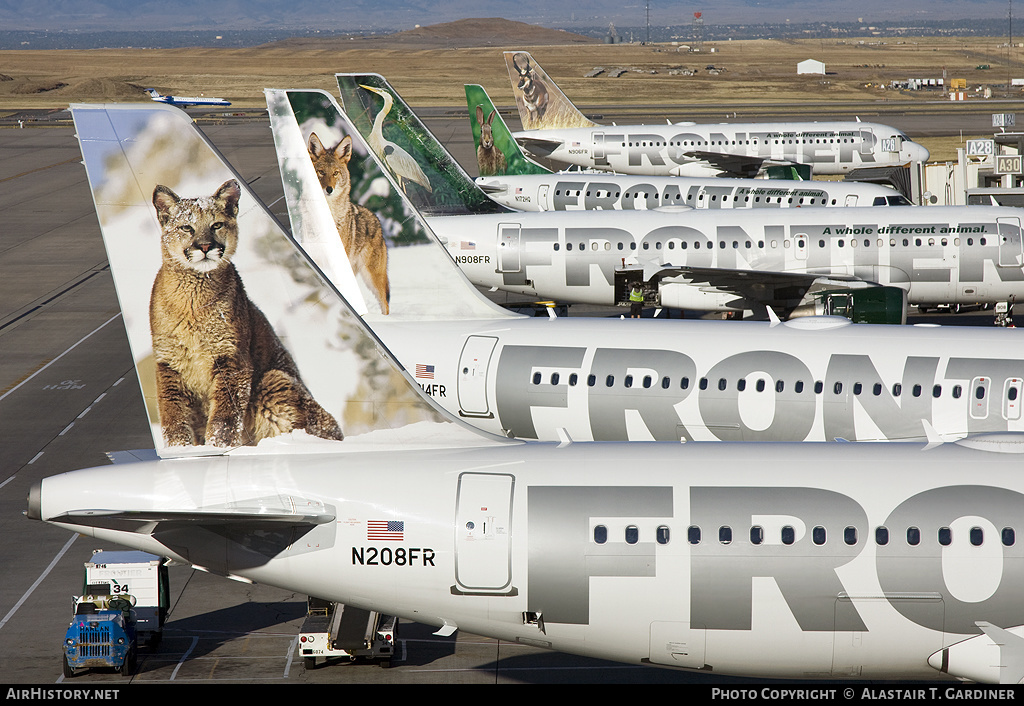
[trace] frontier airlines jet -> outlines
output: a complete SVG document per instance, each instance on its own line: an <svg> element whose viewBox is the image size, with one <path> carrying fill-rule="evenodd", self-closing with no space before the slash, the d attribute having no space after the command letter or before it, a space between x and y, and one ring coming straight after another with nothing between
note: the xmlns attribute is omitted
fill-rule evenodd
<svg viewBox="0 0 1024 706"><path fill-rule="evenodd" d="M268 91L267 97L294 237L326 274L365 312L361 317L431 399L453 415L482 430L523 439L628 440L887 440L928 438L930 431L956 438L974 432L1024 429L1019 400L1024 388L1024 359L1015 329L853 325L839 317L808 317L784 323L585 318L541 319L517 316L491 306L459 272L381 161L337 109L332 97L319 91ZM338 234L337 199L359 204L375 214L388 238L389 314L378 313L373 277L357 264L361 293L349 284L352 275ZM330 169L309 153L314 134L319 144L344 146L350 192L343 196L321 185Z"/></svg>
<svg viewBox="0 0 1024 706"><path fill-rule="evenodd" d="M226 578L274 586L434 626L439 634L468 633L635 665L665 666L718 676L940 680L943 698L1013 696L1011 691L973 686L963 693L956 680L1016 684L1024 675L1024 542L1017 542L1024 512L1019 434L981 436L931 448L919 444L527 443L479 435L436 406L303 251L285 236L233 172L205 151L192 123L161 108L120 105L72 108L135 361L151 404L162 398L155 429L163 459L78 470L37 480L28 492L27 517L94 538L148 551ZM153 340L147 313L153 279L192 277L192 292L152 287L161 307L229 280L236 307L222 307L205 321L240 333L250 321L254 356L251 360L219 338L217 385L252 369L252 389L237 385L212 408L192 407L188 425L200 435L208 416L213 437L236 421L246 436L231 445L182 445L180 458L170 458L182 419L173 406L193 403L186 394L163 394L176 366L188 366L194 384L208 350L197 335L188 358L167 357L167 339ZM181 253L167 245L187 235L204 243ZM747 340L755 345L760 329L748 328Z"/></svg>
<svg viewBox="0 0 1024 706"><path fill-rule="evenodd" d="M899 289L913 305L994 303L1024 296L1024 263L1020 209L994 206L965 206L751 209L737 208L713 210L673 207L645 210L514 212L489 200L380 75L338 75L342 101L354 126L372 146L378 132L386 139L378 155L394 175L401 174L406 193L474 284L544 299L605 305L625 304L633 287L643 288L646 302L666 307L708 311L751 310L767 320L766 306L786 317L812 309L817 294L829 290L886 286ZM408 164L415 165L429 189L412 179Z"/></svg>
<svg viewBox="0 0 1024 706"><path fill-rule="evenodd" d="M483 88L478 85L466 85L467 104L478 158L478 185L493 200L515 210L525 211L572 210L644 210L682 206L700 209L810 208L856 206L909 206L911 201L891 187L854 181L839 181L710 177L645 176L594 170L553 172L530 160L522 151Z"/></svg>
<svg viewBox="0 0 1024 706"><path fill-rule="evenodd" d="M684 123L660 125L599 125L586 118L567 98L527 51L513 51L503 53L524 130L513 136L533 156L572 165L631 174L688 176L755 176L763 166L773 164L808 164L814 174L845 174L857 168L900 165L928 161L929 151L899 130L885 125L855 121L708 124Z"/></svg>

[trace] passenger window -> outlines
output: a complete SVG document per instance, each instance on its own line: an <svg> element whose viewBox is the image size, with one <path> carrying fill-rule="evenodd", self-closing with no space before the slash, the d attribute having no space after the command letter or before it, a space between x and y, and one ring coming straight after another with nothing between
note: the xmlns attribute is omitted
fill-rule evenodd
<svg viewBox="0 0 1024 706"><path fill-rule="evenodd" d="M795 529L791 526L784 526L781 531L781 540L783 544L788 546L793 544L795 540Z"/></svg>
<svg viewBox="0 0 1024 706"><path fill-rule="evenodd" d="M952 390L952 395L954 399L959 399L962 394L962 389L961 385L955 385Z"/></svg>
<svg viewBox="0 0 1024 706"><path fill-rule="evenodd" d="M948 527L941 527L938 531L938 541L941 546L949 546L952 538L951 533L951 529Z"/></svg>
<svg viewBox="0 0 1024 706"><path fill-rule="evenodd" d="M856 395L860 395L862 390L862 384L858 382L854 384L853 389L853 394Z"/></svg>
<svg viewBox="0 0 1024 706"><path fill-rule="evenodd" d="M894 383L892 390L893 397L898 397L901 395L902 387L901 383Z"/></svg>
<svg viewBox="0 0 1024 706"><path fill-rule="evenodd" d="M632 375L626 375L624 379L624 385L627 389L632 387L633 379Z"/></svg>
<svg viewBox="0 0 1024 706"><path fill-rule="evenodd" d="M777 393L782 393L784 389L784 382L781 380L777 380L775 385L775 389Z"/></svg>
<svg viewBox="0 0 1024 706"><path fill-rule="evenodd" d="M664 389L668 389L670 386L670 378L667 376L662 378L661 387Z"/></svg>
<svg viewBox="0 0 1024 706"><path fill-rule="evenodd" d="M587 384L591 387L595 386L596 382L596 376L592 374L587 377L589 378L588 379Z"/></svg>
<svg viewBox="0 0 1024 706"><path fill-rule="evenodd" d="M727 526L722 526L719 530L719 539L720 543L725 544L731 543L732 539L732 534L731 527Z"/></svg>
<svg viewBox="0 0 1024 706"><path fill-rule="evenodd" d="M841 382L838 382L834 383L834 394L837 395L843 394L842 393L843 386Z"/></svg>
<svg viewBox="0 0 1024 706"><path fill-rule="evenodd" d="M794 389L797 394L802 393L804 386L804 385L803 381L797 381L795 384Z"/></svg>
<svg viewBox="0 0 1024 706"><path fill-rule="evenodd" d="M560 377L559 373L555 372L551 374L550 381L551 385L556 385L559 383Z"/></svg>
<svg viewBox="0 0 1024 706"><path fill-rule="evenodd" d="M700 543L701 539L701 529L697 526L690 526L687 531L687 540L689 544L695 545Z"/></svg>
<svg viewBox="0 0 1024 706"><path fill-rule="evenodd" d="M826 531L824 527L820 526L815 526L812 531L812 540L814 544L819 546L825 544L826 540Z"/></svg>
<svg viewBox="0 0 1024 706"><path fill-rule="evenodd" d="M875 531L875 540L877 545L884 546L888 544L889 538L889 533L887 528L883 526L878 526Z"/></svg>
<svg viewBox="0 0 1024 706"><path fill-rule="evenodd" d="M600 525L594 526L594 539L595 543L600 544L606 543L607 539L607 530L606 526Z"/></svg>
<svg viewBox="0 0 1024 706"><path fill-rule="evenodd" d="M1013 546L1015 543L1015 529L1008 527L1002 529L1001 534L1001 541L1004 546Z"/></svg>
<svg viewBox="0 0 1024 706"><path fill-rule="evenodd" d="M535 372L532 380L534 385L539 385L541 382L542 376L540 372Z"/></svg>
<svg viewBox="0 0 1024 706"><path fill-rule="evenodd" d="M976 547L983 545L984 535L982 528L978 527L973 527L970 529L969 536L971 545Z"/></svg>
<svg viewBox="0 0 1024 706"><path fill-rule="evenodd" d="M689 385L689 381L688 377L684 377L682 378L681 379L681 389L688 389Z"/></svg>
<svg viewBox="0 0 1024 706"><path fill-rule="evenodd" d="M751 544L756 545L760 545L763 541L764 532L762 527L756 526L750 527L750 540Z"/></svg>
<svg viewBox="0 0 1024 706"><path fill-rule="evenodd" d="M875 383L872 391L874 396L880 396L882 391L882 385L879 383Z"/></svg>
<svg viewBox="0 0 1024 706"><path fill-rule="evenodd" d="M756 384L756 388L757 392L763 392L765 389L765 380L763 379L759 379Z"/></svg>
<svg viewBox="0 0 1024 706"><path fill-rule="evenodd" d="M637 526L631 525L626 527L625 532L625 540L627 544L636 544L639 539L639 531Z"/></svg>
<svg viewBox="0 0 1024 706"><path fill-rule="evenodd" d="M909 527L907 530L907 543L912 546L917 546L920 542L920 532L919 528L915 527Z"/></svg>
<svg viewBox="0 0 1024 706"><path fill-rule="evenodd" d="M707 378L701 378L699 382L699 389L702 390L706 390L708 385L708 383Z"/></svg>
<svg viewBox="0 0 1024 706"><path fill-rule="evenodd" d="M577 384L578 380L578 376L576 373L572 373L569 377L568 382L570 386L574 386Z"/></svg>
<svg viewBox="0 0 1024 706"><path fill-rule="evenodd" d="M721 391L725 391L727 388L727 381L725 378L721 378L718 382L718 389Z"/></svg>
<svg viewBox="0 0 1024 706"><path fill-rule="evenodd" d="M940 398L942 389L941 385L934 385L933 387L932 394L933 398Z"/></svg>
<svg viewBox="0 0 1024 706"><path fill-rule="evenodd" d="M656 533L656 540L658 544L665 545L669 543L670 534L670 530L668 526L662 525L657 528Z"/></svg>
<svg viewBox="0 0 1024 706"><path fill-rule="evenodd" d="M815 394L821 394L823 390L823 383L820 381L816 381L814 385L814 390Z"/></svg>
<svg viewBox="0 0 1024 706"><path fill-rule="evenodd" d="M606 387L612 387L614 384L614 375L608 375L606 378Z"/></svg>
<svg viewBox="0 0 1024 706"><path fill-rule="evenodd" d="M741 392L746 390L745 389L746 385L746 380L745 378L741 378L737 380L737 390Z"/></svg>
<svg viewBox="0 0 1024 706"><path fill-rule="evenodd" d="M646 388L650 388L652 383L652 377L648 375L644 377L643 382L643 386L646 390Z"/></svg>
<svg viewBox="0 0 1024 706"><path fill-rule="evenodd" d="M919 384L915 384L912 389L912 395L915 397L920 397L922 392L922 386Z"/></svg>
<svg viewBox="0 0 1024 706"><path fill-rule="evenodd" d="M847 526L844 531L844 540L846 544L851 546L856 544L858 540L857 536L857 532L856 528L852 526Z"/></svg>

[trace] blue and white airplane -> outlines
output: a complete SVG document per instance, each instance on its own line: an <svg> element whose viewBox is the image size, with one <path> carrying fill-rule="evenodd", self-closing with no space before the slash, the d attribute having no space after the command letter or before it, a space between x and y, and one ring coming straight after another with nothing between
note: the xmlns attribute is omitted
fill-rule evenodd
<svg viewBox="0 0 1024 706"><path fill-rule="evenodd" d="M190 97L186 97L170 95L162 95L155 89L147 87L146 91L150 96L153 101L174 105L179 107L198 106L228 106L232 104L228 101L220 98Z"/></svg>

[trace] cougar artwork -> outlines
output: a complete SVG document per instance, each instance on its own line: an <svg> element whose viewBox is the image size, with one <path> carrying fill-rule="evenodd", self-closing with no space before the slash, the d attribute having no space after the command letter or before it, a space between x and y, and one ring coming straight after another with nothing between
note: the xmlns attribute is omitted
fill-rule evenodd
<svg viewBox="0 0 1024 706"><path fill-rule="evenodd" d="M237 219L240 188L236 180L228 180L211 197L181 198L163 184L155 187L152 199L161 228L162 264L153 285L150 303L150 319L156 368L160 420L167 445L208 445L227 447L256 444L261 439L300 429L323 439L342 440L344 436L336 420L315 401L301 379L296 365L260 309L247 297L242 280L231 260L239 244Z"/></svg>

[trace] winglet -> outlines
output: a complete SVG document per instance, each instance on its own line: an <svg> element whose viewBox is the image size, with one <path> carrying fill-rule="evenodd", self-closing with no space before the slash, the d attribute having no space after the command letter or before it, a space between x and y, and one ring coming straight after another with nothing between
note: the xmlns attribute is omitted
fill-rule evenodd
<svg viewBox="0 0 1024 706"><path fill-rule="evenodd" d="M986 621L978 621L974 623L1000 648L1000 659L999 684L1017 684L1024 680L1024 637L1009 632Z"/></svg>

